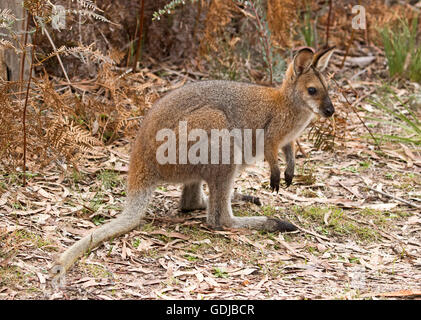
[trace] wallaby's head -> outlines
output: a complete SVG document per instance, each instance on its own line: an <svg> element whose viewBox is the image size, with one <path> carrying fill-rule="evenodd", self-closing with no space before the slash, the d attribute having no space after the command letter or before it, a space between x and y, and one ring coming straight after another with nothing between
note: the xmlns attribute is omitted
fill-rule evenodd
<svg viewBox="0 0 421 320"><path fill-rule="evenodd" d="M288 86L293 89L289 93L293 95L294 105L301 107L305 107L316 113L326 117L332 116L335 110L328 94L328 89L326 81L324 77L321 73L326 68L335 47L331 47L314 53L310 48L304 48L299 50L296 54L286 73L286 79Z"/></svg>

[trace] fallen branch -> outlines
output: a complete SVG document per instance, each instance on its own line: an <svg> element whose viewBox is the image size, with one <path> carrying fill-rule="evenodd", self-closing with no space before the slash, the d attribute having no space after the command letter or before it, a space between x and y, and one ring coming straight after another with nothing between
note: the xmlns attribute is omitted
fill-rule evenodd
<svg viewBox="0 0 421 320"><path fill-rule="evenodd" d="M330 241L332 240L315 232L311 231L299 226L297 226L298 229L303 232L315 236L315 237L329 242Z"/></svg>
<svg viewBox="0 0 421 320"><path fill-rule="evenodd" d="M421 206L419 206L408 201L399 197L395 196L379 190L377 190L368 186L366 186L368 189L373 191L390 198L401 202L410 206L421 210Z"/></svg>

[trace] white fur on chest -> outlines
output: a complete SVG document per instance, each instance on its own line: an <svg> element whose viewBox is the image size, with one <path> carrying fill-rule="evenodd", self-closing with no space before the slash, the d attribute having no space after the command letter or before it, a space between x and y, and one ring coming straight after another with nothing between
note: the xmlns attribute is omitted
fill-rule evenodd
<svg viewBox="0 0 421 320"><path fill-rule="evenodd" d="M283 147L289 143L296 140L302 133L314 117L314 113L310 113L305 117L301 118L285 137L281 140L280 145L280 147Z"/></svg>

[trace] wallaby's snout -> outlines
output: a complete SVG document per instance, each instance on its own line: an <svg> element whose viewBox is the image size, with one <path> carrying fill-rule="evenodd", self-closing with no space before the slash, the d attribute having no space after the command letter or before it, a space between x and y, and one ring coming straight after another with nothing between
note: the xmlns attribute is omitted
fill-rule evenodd
<svg viewBox="0 0 421 320"><path fill-rule="evenodd" d="M327 118L327 117L331 117L334 114L335 110L335 109L329 97L327 95L323 102L323 106L321 112L322 110L322 115Z"/></svg>

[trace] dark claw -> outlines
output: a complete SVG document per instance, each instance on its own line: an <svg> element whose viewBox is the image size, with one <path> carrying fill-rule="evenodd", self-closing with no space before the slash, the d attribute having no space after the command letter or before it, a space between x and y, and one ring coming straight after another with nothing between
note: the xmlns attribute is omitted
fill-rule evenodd
<svg viewBox="0 0 421 320"><path fill-rule="evenodd" d="M278 219L273 218L269 218L268 221L269 228L270 230L268 231L290 232L298 230L298 228L290 222Z"/></svg>
<svg viewBox="0 0 421 320"><path fill-rule="evenodd" d="M291 174L287 171L285 171L285 177L286 187L289 187L292 183L294 175L295 174Z"/></svg>
<svg viewBox="0 0 421 320"><path fill-rule="evenodd" d="M262 204L259 197L253 197L253 203L259 206L262 206Z"/></svg>
<svg viewBox="0 0 421 320"><path fill-rule="evenodd" d="M270 179L270 186L272 191L274 191L274 189L277 193L279 192L280 180L280 174L279 170L276 170L272 171Z"/></svg>

